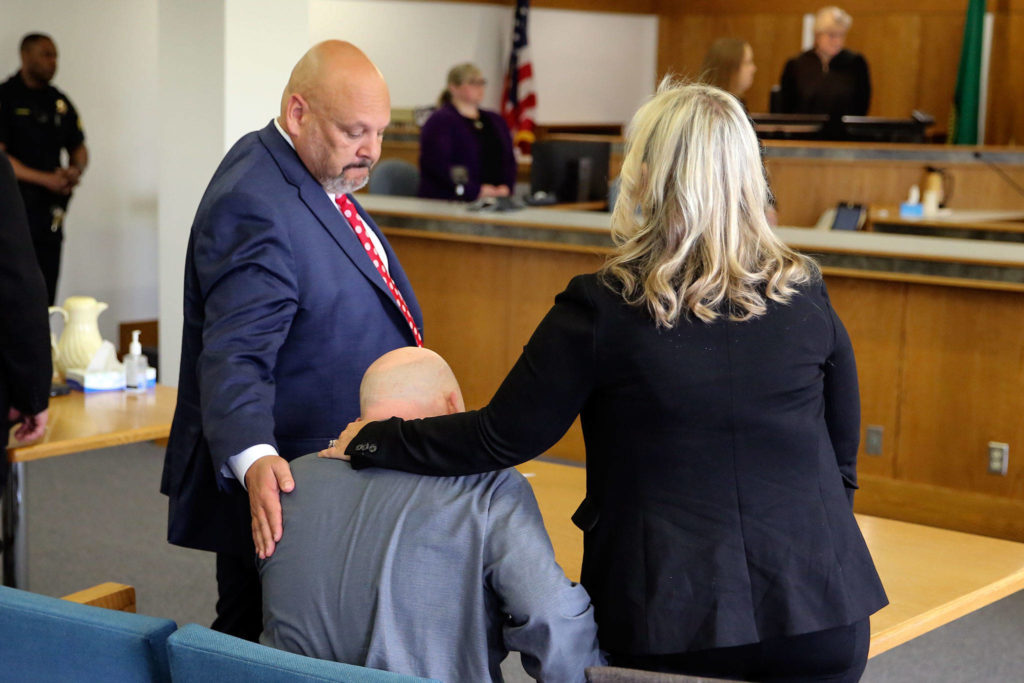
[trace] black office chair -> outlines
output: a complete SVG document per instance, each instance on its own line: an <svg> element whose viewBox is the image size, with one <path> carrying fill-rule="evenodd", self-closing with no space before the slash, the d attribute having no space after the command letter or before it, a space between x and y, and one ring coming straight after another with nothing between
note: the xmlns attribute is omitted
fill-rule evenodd
<svg viewBox="0 0 1024 683"><path fill-rule="evenodd" d="M419 172L416 166L406 161L399 159L386 159L381 161L376 165L371 173L368 190L369 194L376 194L398 196L416 196L418 190Z"/></svg>

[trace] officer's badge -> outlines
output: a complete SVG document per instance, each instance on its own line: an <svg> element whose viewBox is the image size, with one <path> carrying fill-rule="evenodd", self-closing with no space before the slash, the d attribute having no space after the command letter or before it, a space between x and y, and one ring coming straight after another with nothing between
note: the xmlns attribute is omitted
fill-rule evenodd
<svg viewBox="0 0 1024 683"><path fill-rule="evenodd" d="M66 101L60 97L56 101L56 114L66 114L68 111L68 106Z"/></svg>

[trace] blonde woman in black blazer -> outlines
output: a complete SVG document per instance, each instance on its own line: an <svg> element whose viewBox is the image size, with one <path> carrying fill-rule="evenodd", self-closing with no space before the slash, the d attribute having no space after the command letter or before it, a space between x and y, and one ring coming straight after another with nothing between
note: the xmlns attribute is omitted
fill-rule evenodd
<svg viewBox="0 0 1024 683"><path fill-rule="evenodd" d="M850 340L831 304L816 264L782 244L764 220L769 199L754 133L737 99L714 87L665 82L629 125L619 201L611 218L617 249L599 273L575 277L546 316L491 402L479 411L420 421L393 420L349 425L328 457L350 454L353 467L381 466L421 473L467 474L516 465L545 451L581 416L587 452L587 496L574 518L585 532L582 580L595 605L601 645L616 665L740 679L857 681L865 666L869 636L868 617L888 602L852 512L859 428L857 375Z"/></svg>

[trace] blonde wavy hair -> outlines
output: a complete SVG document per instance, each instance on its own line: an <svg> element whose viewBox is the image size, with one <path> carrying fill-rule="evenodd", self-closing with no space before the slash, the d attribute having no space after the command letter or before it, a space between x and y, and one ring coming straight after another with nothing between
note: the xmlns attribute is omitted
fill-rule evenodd
<svg viewBox="0 0 1024 683"><path fill-rule="evenodd" d="M686 84L665 78L654 97L637 112L627 130L626 150L620 177L620 191L611 219L613 239L617 247L601 270L603 281L632 305L645 305L659 326L673 327L682 315L691 314L708 323L727 313L730 320L743 321L765 314L767 299L786 304L795 292L795 286L819 276L816 263L786 246L773 232L766 218L770 195L764 175L758 141L742 106L730 93L707 85Z"/></svg>

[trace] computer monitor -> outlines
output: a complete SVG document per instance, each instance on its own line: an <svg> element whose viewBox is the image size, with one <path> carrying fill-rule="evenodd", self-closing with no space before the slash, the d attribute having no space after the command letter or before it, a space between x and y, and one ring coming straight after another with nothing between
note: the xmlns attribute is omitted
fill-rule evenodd
<svg viewBox="0 0 1024 683"><path fill-rule="evenodd" d="M934 123L934 118L927 113L915 110L909 118L902 119L897 118L859 116L842 116L842 127L845 139L853 141L882 142L923 143L927 141L926 129Z"/></svg>
<svg viewBox="0 0 1024 683"><path fill-rule="evenodd" d="M550 139L536 142L532 145L531 193L543 192L554 196L558 202L567 203L606 200L608 196L609 166L611 143L606 141Z"/></svg>
<svg viewBox="0 0 1024 683"><path fill-rule="evenodd" d="M829 120L828 115L816 114L809 114L751 113L749 117L759 138L768 139L816 140L823 138L823 132Z"/></svg>

